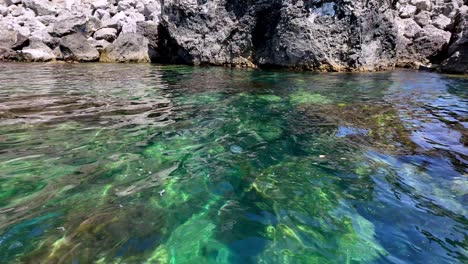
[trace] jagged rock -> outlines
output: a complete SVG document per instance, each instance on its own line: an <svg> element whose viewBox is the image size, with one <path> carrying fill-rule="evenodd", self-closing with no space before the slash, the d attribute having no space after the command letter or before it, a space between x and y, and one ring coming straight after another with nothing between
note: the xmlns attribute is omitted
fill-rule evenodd
<svg viewBox="0 0 468 264"><path fill-rule="evenodd" d="M416 6L410 5L405 5L400 8L399 13L401 18L409 18L416 14L417 9Z"/></svg>
<svg viewBox="0 0 468 264"><path fill-rule="evenodd" d="M166 61L174 57L181 62L200 64L230 65L254 67L272 65L302 69L323 71L368 70L393 68L395 54L394 49L395 38L393 20L393 13L384 11L390 7L384 3L380 4L375 1L357 1L323 2L309 1L305 4L301 1L279 1L249 2L227 1L227 3L214 1L199 5L192 1L172 1L164 1L161 24L163 33L160 37L167 38L168 45L161 47L158 53L166 56L157 60Z"/></svg>
<svg viewBox="0 0 468 264"><path fill-rule="evenodd" d="M46 15L48 16L43 16L37 17L37 20L42 23L42 24L46 26L51 25L52 25L57 22L57 17L53 15Z"/></svg>
<svg viewBox="0 0 468 264"><path fill-rule="evenodd" d="M12 30L8 30L4 28L1 28L1 23L0 26L0 47L4 47L3 48L15 50L19 49L28 44L28 38L20 33L20 32Z"/></svg>
<svg viewBox="0 0 468 264"><path fill-rule="evenodd" d="M399 30L402 30L403 37L404 36L408 38L414 38L416 34L418 34L422 29L413 19L409 18L407 19L398 20L394 21L397 23Z"/></svg>
<svg viewBox="0 0 468 264"><path fill-rule="evenodd" d="M79 15L70 17L70 16L65 15L60 17L54 25L52 30L49 32L52 36L59 37L60 37L74 33L84 31L84 29L88 20L85 15Z"/></svg>
<svg viewBox="0 0 468 264"><path fill-rule="evenodd" d="M453 54L447 59L443 61L441 65L441 69L443 72L450 73L468 74L468 53L466 49L468 49L466 46L464 51L457 51Z"/></svg>
<svg viewBox="0 0 468 264"><path fill-rule="evenodd" d="M427 11L422 11L414 17L415 22L418 23L419 26L423 27L427 25L431 24L431 13Z"/></svg>
<svg viewBox="0 0 468 264"><path fill-rule="evenodd" d="M132 33L121 33L115 42L105 48L101 53L100 62L150 62L148 47L148 40L143 36L138 34Z"/></svg>
<svg viewBox="0 0 468 264"><path fill-rule="evenodd" d="M7 15L9 10L8 9L6 6L0 5L0 16L5 16Z"/></svg>
<svg viewBox="0 0 468 264"><path fill-rule="evenodd" d="M74 33L78 32L85 35L92 35L95 31L101 27L101 21L93 16L88 19L88 17L84 15L71 16L73 17L64 16L60 17L54 25L51 31L48 32L55 37L60 37Z"/></svg>
<svg viewBox="0 0 468 264"><path fill-rule="evenodd" d="M105 19L109 19L110 18L110 14L107 10L97 9L94 14L95 17L101 20Z"/></svg>
<svg viewBox="0 0 468 264"><path fill-rule="evenodd" d="M25 9L21 6L12 5L8 7L8 11L12 16L17 17L23 15L25 13Z"/></svg>
<svg viewBox="0 0 468 264"><path fill-rule="evenodd" d="M22 0L4 0L4 3L7 5L5 6L16 5L20 3L21 3Z"/></svg>
<svg viewBox="0 0 468 264"><path fill-rule="evenodd" d="M89 44L94 47L101 53L105 48L111 44L111 43L103 39L101 40L96 40L92 38L88 39Z"/></svg>
<svg viewBox="0 0 468 264"><path fill-rule="evenodd" d="M6 61L15 60L16 58L16 52L14 50L4 47L0 46L0 61Z"/></svg>
<svg viewBox="0 0 468 264"><path fill-rule="evenodd" d="M59 39L53 37L46 31L48 30L40 30L36 31L31 34L31 38L33 38L43 43L52 48L53 48L57 47L59 43Z"/></svg>
<svg viewBox="0 0 468 264"><path fill-rule="evenodd" d="M50 48L39 40L32 39L30 45L19 52L18 53L19 60L23 61L34 62L43 62L50 61L55 59L55 56Z"/></svg>
<svg viewBox="0 0 468 264"><path fill-rule="evenodd" d="M117 9L119 11L124 11L132 9L135 6L135 2L131 0L122 0L118 2Z"/></svg>
<svg viewBox="0 0 468 264"><path fill-rule="evenodd" d="M90 45L87 40L82 34L78 33L73 33L75 34L68 35L62 38L60 42L60 48L62 55L63 53L64 60L80 61L84 62L97 61L99 58L99 53L96 48Z"/></svg>
<svg viewBox="0 0 468 264"><path fill-rule="evenodd" d="M94 33L94 38L97 40L101 40L103 39L112 42L117 36L117 30L114 28L102 28L100 29Z"/></svg>
<svg viewBox="0 0 468 264"><path fill-rule="evenodd" d="M105 10L109 5L108 1L106 0L94 0L96 1L92 1L91 4L94 9L103 9Z"/></svg>
<svg viewBox="0 0 468 264"><path fill-rule="evenodd" d="M430 11L432 6L432 4L430 0L412 0L411 3L411 4L415 5L418 10L423 11Z"/></svg>
<svg viewBox="0 0 468 264"><path fill-rule="evenodd" d="M442 72L455 73L461 73L468 74L468 6L463 6L460 10L457 16L454 33L454 42L450 46L448 50L448 58L442 62L441 67Z"/></svg>
<svg viewBox="0 0 468 264"><path fill-rule="evenodd" d="M54 15L57 14L57 8L53 3L53 2L46 0L23 0L22 2L25 7L29 8L35 12L38 16L50 15Z"/></svg>
<svg viewBox="0 0 468 264"><path fill-rule="evenodd" d="M156 49L158 45L158 37L159 31L158 33L159 23L152 21L139 21L141 22L137 22L137 33L147 38L149 42L149 45L154 49Z"/></svg>
<svg viewBox="0 0 468 264"><path fill-rule="evenodd" d="M436 27L443 30L448 29L451 24L451 19L441 14L437 16L437 17L433 19L433 23L432 24Z"/></svg>
<svg viewBox="0 0 468 264"><path fill-rule="evenodd" d="M52 53L56 59L57 60L63 60L64 58L59 46L57 46L52 52Z"/></svg>
<svg viewBox="0 0 468 264"><path fill-rule="evenodd" d="M120 30L122 26L122 24L126 22L127 17L125 13L123 12L119 12L110 18L102 20L102 27L107 27L114 28L118 30Z"/></svg>

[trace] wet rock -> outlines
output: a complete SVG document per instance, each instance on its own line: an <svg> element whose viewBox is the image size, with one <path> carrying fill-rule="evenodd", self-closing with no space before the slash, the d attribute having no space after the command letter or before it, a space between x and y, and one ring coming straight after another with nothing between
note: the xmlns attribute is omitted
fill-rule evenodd
<svg viewBox="0 0 468 264"><path fill-rule="evenodd" d="M12 49L0 46L0 61L7 61L14 60L16 57L16 52L13 50Z"/></svg>
<svg viewBox="0 0 468 264"><path fill-rule="evenodd" d="M121 33L115 41L110 45L105 48L102 53L100 59L101 62L150 62L149 52L148 47L148 40L143 36L139 34L133 33Z"/></svg>
<svg viewBox="0 0 468 264"><path fill-rule="evenodd" d="M442 62L441 67L441 71L451 73L461 73L468 74L468 6L463 6L460 10L458 17L456 21L453 37L453 42L448 49L448 58Z"/></svg>
<svg viewBox="0 0 468 264"><path fill-rule="evenodd" d="M441 69L443 72L450 73L468 74L468 45L466 45L463 51L457 51L453 54L447 59L443 61L441 65Z"/></svg>
<svg viewBox="0 0 468 264"><path fill-rule="evenodd" d="M94 33L94 38L97 40L106 40L112 42L117 36L117 30L114 28L102 28L100 29Z"/></svg>
<svg viewBox="0 0 468 264"><path fill-rule="evenodd" d="M60 42L60 49L62 53L65 60L80 61L84 62L97 61L99 58L99 53L96 48L90 45L87 40L82 34L78 33L73 33L75 34L68 35L62 38Z"/></svg>
<svg viewBox="0 0 468 264"><path fill-rule="evenodd" d="M88 38L88 42L94 47L101 53L104 49L110 45L111 43L106 40L102 39L103 40L97 40L93 39L89 40Z"/></svg>

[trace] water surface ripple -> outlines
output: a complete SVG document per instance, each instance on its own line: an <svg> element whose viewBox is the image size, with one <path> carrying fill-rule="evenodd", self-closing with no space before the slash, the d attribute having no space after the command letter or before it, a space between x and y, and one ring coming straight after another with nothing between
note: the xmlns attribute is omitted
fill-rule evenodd
<svg viewBox="0 0 468 264"><path fill-rule="evenodd" d="M348 73L324 74L179 66L92 64L0 64L0 263L397 263L468 263L468 204L468 78L410 71L352 74Z"/></svg>

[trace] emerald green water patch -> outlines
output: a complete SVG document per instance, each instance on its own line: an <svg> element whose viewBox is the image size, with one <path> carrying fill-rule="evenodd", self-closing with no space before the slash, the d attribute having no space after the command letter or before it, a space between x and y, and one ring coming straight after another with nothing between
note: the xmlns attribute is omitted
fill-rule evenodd
<svg viewBox="0 0 468 264"><path fill-rule="evenodd" d="M468 86L466 79L421 72L406 71L360 74L322 74L201 67L145 65L59 64L11 64L0 66L0 102L0 258L2 263L365 263L466 263L468 221L466 215L467 180L466 117L467 102L463 87Z"/></svg>
<svg viewBox="0 0 468 264"><path fill-rule="evenodd" d="M294 105L304 105L313 104L311 105L318 104L331 104L333 101L325 96L322 95L317 93L313 93L306 91L300 90L295 92L290 95L290 102Z"/></svg>

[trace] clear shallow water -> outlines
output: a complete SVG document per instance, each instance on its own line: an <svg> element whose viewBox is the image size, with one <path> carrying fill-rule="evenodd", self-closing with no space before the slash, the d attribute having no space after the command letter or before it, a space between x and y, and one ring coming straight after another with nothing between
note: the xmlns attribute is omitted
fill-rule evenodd
<svg viewBox="0 0 468 264"><path fill-rule="evenodd" d="M468 172L468 78L409 71L361 74L323 74L169 66L86 64L0 64L0 258L2 263L447 263L466 263L468 248L467 234Z"/></svg>

